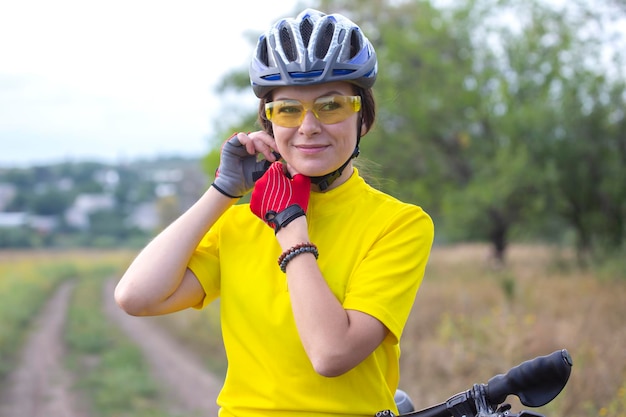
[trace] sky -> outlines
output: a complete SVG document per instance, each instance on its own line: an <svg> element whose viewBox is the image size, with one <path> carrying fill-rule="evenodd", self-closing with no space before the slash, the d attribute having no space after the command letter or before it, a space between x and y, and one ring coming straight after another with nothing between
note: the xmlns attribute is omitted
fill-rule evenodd
<svg viewBox="0 0 626 417"><path fill-rule="evenodd" d="M221 77L234 69L246 69L254 47L247 38L247 33L260 34L279 18L293 14L297 6L297 1L207 0L0 0L0 166L19 166L63 161L100 160L113 162L170 155L200 156L207 152L219 103L214 89ZM250 89L250 100L256 99Z"/></svg>

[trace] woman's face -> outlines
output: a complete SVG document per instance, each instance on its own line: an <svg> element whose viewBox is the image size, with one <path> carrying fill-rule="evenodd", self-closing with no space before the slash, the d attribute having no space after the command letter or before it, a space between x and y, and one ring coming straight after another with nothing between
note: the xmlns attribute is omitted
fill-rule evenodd
<svg viewBox="0 0 626 417"><path fill-rule="evenodd" d="M358 112L352 113L346 120L333 124L325 124L316 118L312 111L307 111L300 125L296 127L284 127L274 123L272 124L277 150L287 163L292 174L299 173L308 176L321 176L334 171L340 167L351 157L356 145ZM284 100L295 100L309 104L322 97L337 96L354 96L353 86L346 82L334 82L310 86L289 86L276 88L273 92L273 101ZM349 178L352 172L350 164L344 171L342 177L333 182L332 187L339 185Z"/></svg>

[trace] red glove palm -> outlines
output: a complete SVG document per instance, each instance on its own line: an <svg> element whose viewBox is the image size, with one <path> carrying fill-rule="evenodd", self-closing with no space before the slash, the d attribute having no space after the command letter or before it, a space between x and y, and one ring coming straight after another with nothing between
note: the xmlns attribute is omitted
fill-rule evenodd
<svg viewBox="0 0 626 417"><path fill-rule="evenodd" d="M285 173L283 164L279 162L274 162L260 179L255 183L252 193L250 204L251 211L274 229L276 233L295 219L306 214L310 195L310 178L297 173L291 180Z"/></svg>

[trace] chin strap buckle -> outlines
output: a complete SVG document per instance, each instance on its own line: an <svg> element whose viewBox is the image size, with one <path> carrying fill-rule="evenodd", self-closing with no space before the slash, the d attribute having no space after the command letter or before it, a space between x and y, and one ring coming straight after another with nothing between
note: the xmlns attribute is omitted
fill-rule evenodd
<svg viewBox="0 0 626 417"><path fill-rule="evenodd" d="M321 191L325 191L336 179L340 177L344 170L352 159L356 158L360 154L360 150L357 144L351 156L341 167L334 171L328 174L320 176L314 177L310 177L312 183L318 186Z"/></svg>

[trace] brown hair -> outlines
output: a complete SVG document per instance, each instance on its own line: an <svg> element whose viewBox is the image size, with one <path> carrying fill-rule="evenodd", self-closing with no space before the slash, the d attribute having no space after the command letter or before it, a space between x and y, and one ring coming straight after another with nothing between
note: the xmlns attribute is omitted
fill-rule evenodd
<svg viewBox="0 0 626 417"><path fill-rule="evenodd" d="M366 132L370 130L373 125L375 120L376 110L374 95L371 88L366 89L358 88L357 86L355 94L361 96L362 104L360 113ZM260 100L258 110L258 121L262 129L269 134L273 136L273 132L272 123L266 118L265 111L265 104L272 101L272 91Z"/></svg>

